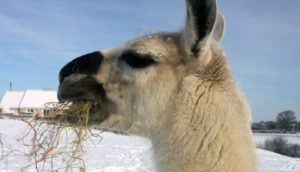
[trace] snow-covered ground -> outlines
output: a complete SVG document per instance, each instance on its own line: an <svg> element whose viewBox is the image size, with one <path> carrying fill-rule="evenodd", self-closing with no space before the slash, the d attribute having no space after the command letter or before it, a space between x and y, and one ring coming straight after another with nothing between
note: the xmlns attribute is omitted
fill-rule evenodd
<svg viewBox="0 0 300 172"><path fill-rule="evenodd" d="M295 158L291 158L284 156L271 152L259 149L258 148L258 153L261 165L261 171L266 172L286 172L295 171L300 172L300 159ZM280 136L286 139L287 139L288 143L299 144L300 144L300 134L289 134L269 133L255 133L254 135L256 144L257 146L261 146L265 141L265 140Z"/></svg>
<svg viewBox="0 0 300 172"><path fill-rule="evenodd" d="M288 134L272 133L256 133L254 134L255 138L256 144L262 144L266 141L265 140L280 136L287 139L289 143L298 144L300 144L300 133L296 134Z"/></svg>
<svg viewBox="0 0 300 172"><path fill-rule="evenodd" d="M144 138L129 136L122 136L109 133L101 133L102 140L97 137L92 137L90 140L86 141L85 152L82 157L85 163L86 171L91 172L155 172L151 158L153 154L150 141ZM30 135L24 139L19 139L28 126L23 121L9 120L1 120L0 122L0 155L7 155L2 157L0 160L0 172L18 172L24 169L24 171L36 171L33 161L27 156L24 154L29 152L30 148L26 145L30 143ZM300 172L300 159L290 158L270 152L258 149L258 153L260 162L260 168L262 172ZM66 162L62 160L60 165L55 159L51 159L49 164L44 166L41 171L52 171L57 168ZM271 136L255 135L258 143L263 142L263 139ZM27 168L23 168L29 166L27 165L34 165ZM65 170L57 170L61 172Z"/></svg>

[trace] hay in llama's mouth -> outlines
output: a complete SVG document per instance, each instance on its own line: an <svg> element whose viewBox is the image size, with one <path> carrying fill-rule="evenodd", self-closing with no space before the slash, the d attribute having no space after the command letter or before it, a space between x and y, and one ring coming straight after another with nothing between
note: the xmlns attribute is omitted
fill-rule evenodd
<svg viewBox="0 0 300 172"><path fill-rule="evenodd" d="M47 122L53 122L58 125L71 125L79 127L88 127L89 119L90 114L94 106L95 106L93 102L86 100L78 100L74 101L68 101L56 103L49 103L45 104L46 108L50 109L50 113L42 118L41 119Z"/></svg>

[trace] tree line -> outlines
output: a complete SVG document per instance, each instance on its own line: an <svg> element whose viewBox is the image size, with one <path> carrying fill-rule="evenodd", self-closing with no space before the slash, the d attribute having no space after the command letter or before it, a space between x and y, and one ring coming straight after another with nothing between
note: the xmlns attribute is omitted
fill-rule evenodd
<svg viewBox="0 0 300 172"><path fill-rule="evenodd" d="M295 112L294 112L290 110L287 110L280 113L278 113L276 118L275 121L266 121L256 122L252 123L252 130L255 131L268 131L273 132L271 131L278 132L300 132L300 121L297 121L296 117Z"/></svg>

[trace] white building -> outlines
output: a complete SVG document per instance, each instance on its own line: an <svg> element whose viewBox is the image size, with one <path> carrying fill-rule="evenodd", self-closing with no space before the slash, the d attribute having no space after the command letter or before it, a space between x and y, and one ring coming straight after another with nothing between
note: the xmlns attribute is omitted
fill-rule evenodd
<svg viewBox="0 0 300 172"><path fill-rule="evenodd" d="M0 107L2 108L2 113L5 113L17 115L30 115L43 116L47 113L48 109L45 109L45 104L51 102L58 102L57 95L57 91L51 90L28 90L24 91L7 91L4 96L0 103Z"/></svg>
<svg viewBox="0 0 300 172"><path fill-rule="evenodd" d="M13 91L6 92L3 98L0 103L1 109L2 107L2 113L8 113L17 114L18 112L18 108L24 94L24 92L14 91Z"/></svg>

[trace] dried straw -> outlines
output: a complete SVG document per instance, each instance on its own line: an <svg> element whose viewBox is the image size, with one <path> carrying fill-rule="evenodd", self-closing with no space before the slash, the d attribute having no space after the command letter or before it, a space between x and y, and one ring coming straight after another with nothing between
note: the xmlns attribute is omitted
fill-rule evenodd
<svg viewBox="0 0 300 172"><path fill-rule="evenodd" d="M34 166L37 171L45 171L44 167L49 165L53 168L53 158L60 158L62 162L65 162L65 171L71 170L75 168L85 172L85 166L84 162L81 158L82 153L84 153L84 147L83 142L90 138L92 135L101 138L99 134L92 133L92 131L88 129L88 123L90 111L94 103L87 101L75 101L77 102L53 103L48 103L44 106L52 112L48 115L41 118L40 117L29 121L24 121L29 125L29 130L25 132L22 137L23 139L33 133L31 140L32 143L29 155L34 158ZM52 169L48 171L55 171L59 169ZM23 168L27 169L33 165Z"/></svg>

